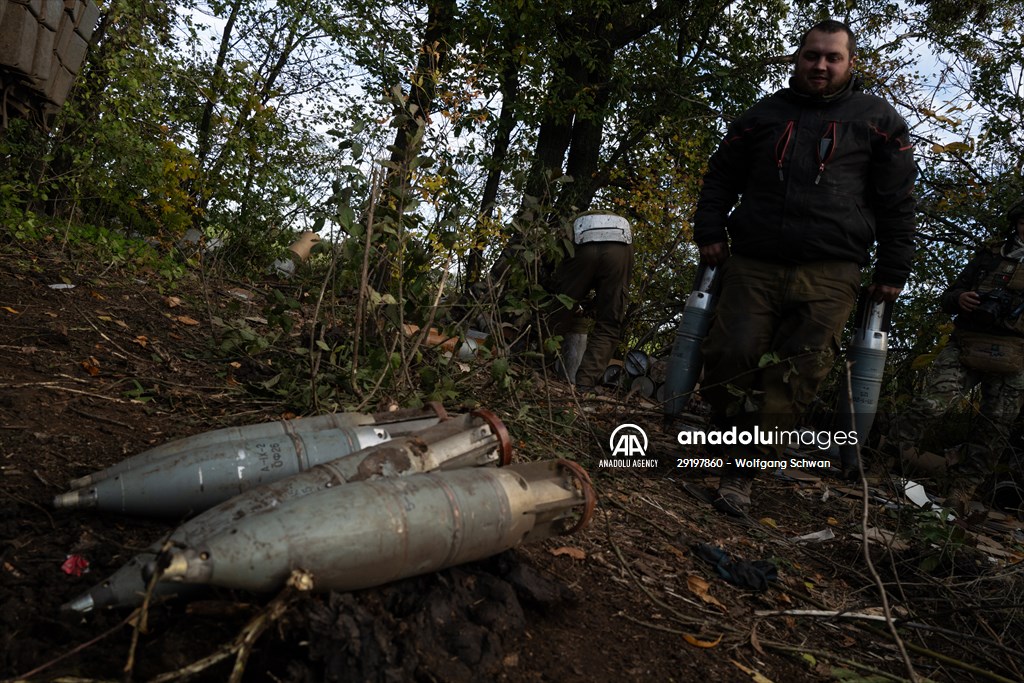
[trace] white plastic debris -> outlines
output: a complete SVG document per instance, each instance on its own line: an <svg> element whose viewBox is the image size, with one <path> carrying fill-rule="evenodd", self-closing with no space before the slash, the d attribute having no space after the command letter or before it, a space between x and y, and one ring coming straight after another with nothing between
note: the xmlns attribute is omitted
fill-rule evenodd
<svg viewBox="0 0 1024 683"><path fill-rule="evenodd" d="M819 531L806 534L799 536L791 537L789 540L794 543L819 543L834 539L835 539L835 535L831 527L827 527Z"/></svg>
<svg viewBox="0 0 1024 683"><path fill-rule="evenodd" d="M904 490L904 495L917 506L930 511L935 511L941 513L942 507L933 502L922 485L911 480L900 480ZM952 521L956 516L950 513L946 517L947 522Z"/></svg>

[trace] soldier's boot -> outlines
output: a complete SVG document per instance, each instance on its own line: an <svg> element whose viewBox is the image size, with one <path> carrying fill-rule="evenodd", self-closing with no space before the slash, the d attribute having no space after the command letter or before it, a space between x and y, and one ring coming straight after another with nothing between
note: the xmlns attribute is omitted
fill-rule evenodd
<svg viewBox="0 0 1024 683"><path fill-rule="evenodd" d="M714 507L718 510L732 516L741 517L745 516L749 511L751 504L750 494L752 489L753 479L745 477L723 476L717 490L717 496L713 502Z"/></svg>

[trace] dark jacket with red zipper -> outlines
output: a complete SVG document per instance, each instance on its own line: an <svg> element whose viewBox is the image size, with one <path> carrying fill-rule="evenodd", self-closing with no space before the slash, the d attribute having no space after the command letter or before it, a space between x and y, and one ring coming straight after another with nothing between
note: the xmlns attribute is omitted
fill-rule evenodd
<svg viewBox="0 0 1024 683"><path fill-rule="evenodd" d="M914 186L916 171L907 124L885 100L862 92L853 78L842 91L826 97L804 95L788 87L756 103L730 125L726 136L711 158L695 216L694 238L699 246L729 241L731 252L762 260L787 264L838 260L867 265L872 246L877 242L874 282L902 288L910 271L914 250Z"/></svg>

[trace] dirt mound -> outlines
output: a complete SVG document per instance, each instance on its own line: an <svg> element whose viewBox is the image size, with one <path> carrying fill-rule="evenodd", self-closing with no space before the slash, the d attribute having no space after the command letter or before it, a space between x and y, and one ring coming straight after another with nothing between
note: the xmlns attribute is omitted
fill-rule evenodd
<svg viewBox="0 0 1024 683"><path fill-rule="evenodd" d="M454 683L500 679L515 663L528 620L522 602L554 609L570 604L576 597L564 584L544 578L520 561L516 553L506 553L494 560L395 583L375 591L329 595L325 600L311 600L297 605L282 636L285 642L308 642L307 658L292 660L288 673L289 680L368 681L444 680Z"/></svg>

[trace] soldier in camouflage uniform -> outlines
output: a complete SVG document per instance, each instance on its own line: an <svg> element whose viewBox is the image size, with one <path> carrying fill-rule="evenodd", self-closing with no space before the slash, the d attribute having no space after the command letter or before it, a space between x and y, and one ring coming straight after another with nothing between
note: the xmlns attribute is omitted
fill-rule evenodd
<svg viewBox="0 0 1024 683"><path fill-rule="evenodd" d="M925 387L896 424L895 437L903 450L916 446L927 428L955 402L964 399L973 388L980 385L981 399L979 414L972 422L969 444L956 464L951 467L949 504L963 514L977 488L994 469L1002 452L1007 448L1010 428L1024 402L1024 301L1024 207L1023 200L1009 211L1009 236L1002 242L986 245L977 253L941 297L941 308L948 313L955 314L953 334L930 368Z"/></svg>

